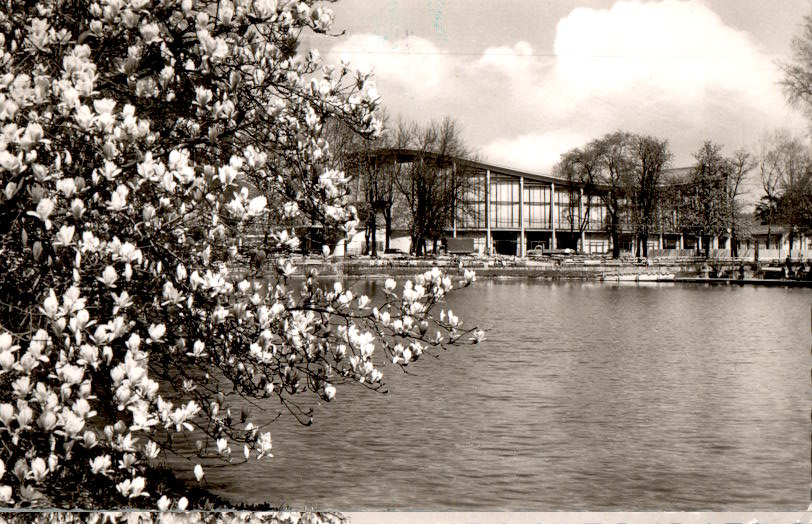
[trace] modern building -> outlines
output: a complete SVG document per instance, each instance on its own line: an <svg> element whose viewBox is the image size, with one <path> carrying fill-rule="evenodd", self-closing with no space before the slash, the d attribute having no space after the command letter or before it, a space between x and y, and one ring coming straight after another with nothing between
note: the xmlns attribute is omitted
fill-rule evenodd
<svg viewBox="0 0 812 524"><path fill-rule="evenodd" d="M607 231L606 209L600 197L584 195L584 188L565 179L549 175L528 172L484 162L453 158L447 168L449 173L463 172L470 180L452 223L445 233L447 238L472 238L475 251L483 253L523 256L536 249L551 250L570 249L587 254L604 254L612 251L611 238ZM704 250L709 242L712 250L731 250L731 237L704 237L689 233L681 225L677 209L664 209L658 210L656 223L649 229L648 250ZM382 162L405 164L417 161L421 152L408 149L387 149L378 151L377 158ZM621 218L621 251L636 256L635 228L627 215ZM739 240L739 250L754 249L760 242L763 253L767 255L765 239L755 236ZM789 235L780 228L775 228L779 238L774 238L771 247L782 249L785 257L789 246ZM795 238L799 256L805 257L808 248L806 235L798 234ZM409 240L395 230L393 236L396 247L407 251ZM352 240L348 250L361 251L363 244L363 235ZM680 168L667 171L671 176L683 173L691 168Z"/></svg>

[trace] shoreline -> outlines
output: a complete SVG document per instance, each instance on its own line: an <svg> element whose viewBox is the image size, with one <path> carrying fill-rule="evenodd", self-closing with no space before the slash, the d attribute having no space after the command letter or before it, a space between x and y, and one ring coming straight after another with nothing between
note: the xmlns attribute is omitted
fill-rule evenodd
<svg viewBox="0 0 812 524"><path fill-rule="evenodd" d="M644 283L679 283L713 285L746 285L812 288L812 279L778 278L783 276L783 264L760 264L739 260L721 261L701 259L685 260L649 260L644 262L604 259L558 259L548 260L464 258L445 257L434 259L420 259L352 258L336 260L309 258L291 261L300 268L297 272L300 276L315 268L321 278L377 279L410 277L437 266L453 277L461 276L465 270L475 270L478 279L495 279L579 280L586 281ZM796 260L795 265L802 264Z"/></svg>

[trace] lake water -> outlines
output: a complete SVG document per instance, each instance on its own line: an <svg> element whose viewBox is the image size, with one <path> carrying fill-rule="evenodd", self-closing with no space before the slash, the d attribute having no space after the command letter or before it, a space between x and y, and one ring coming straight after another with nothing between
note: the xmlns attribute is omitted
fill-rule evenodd
<svg viewBox="0 0 812 524"><path fill-rule="evenodd" d="M774 288L486 281L451 297L450 306L467 320L489 329L486 343L466 345L409 366L410 376L388 367L389 395L353 388L339 389L335 402L317 407L312 427L301 427L291 420L272 425L275 458L231 468L206 470L211 487L237 501L282 503L297 508L368 510L804 510L809 502L810 460L810 341L811 290ZM355 287L373 293L372 283L360 282Z"/></svg>

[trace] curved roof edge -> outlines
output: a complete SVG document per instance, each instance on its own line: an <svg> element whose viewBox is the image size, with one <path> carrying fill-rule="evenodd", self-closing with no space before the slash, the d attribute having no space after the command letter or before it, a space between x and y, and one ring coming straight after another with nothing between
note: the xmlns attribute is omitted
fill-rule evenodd
<svg viewBox="0 0 812 524"><path fill-rule="evenodd" d="M550 175L521 170L497 164L477 160L473 160L460 157L451 157L452 161L466 164L476 169L487 170L492 173L520 177L547 183L556 183L568 186L573 184L565 178ZM420 154L427 154L431 156L440 156L439 154L431 152L426 152L415 149L407 148L382 148L369 153L382 156L386 156L390 155L398 158L405 157L414 157ZM664 174L671 174L680 175L685 174L692 168L688 167L680 167L678 168L670 168L663 171Z"/></svg>

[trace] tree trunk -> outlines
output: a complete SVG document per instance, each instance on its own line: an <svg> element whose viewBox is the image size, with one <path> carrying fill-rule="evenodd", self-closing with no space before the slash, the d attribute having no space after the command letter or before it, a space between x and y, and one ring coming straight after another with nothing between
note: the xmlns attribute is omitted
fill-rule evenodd
<svg viewBox="0 0 812 524"><path fill-rule="evenodd" d="M643 258L648 258L648 232L644 231L640 236L641 250Z"/></svg>
<svg viewBox="0 0 812 524"><path fill-rule="evenodd" d="M373 211L370 222L371 222L370 226L371 248L371 255L376 258L377 255L377 241L376 237L377 223L377 214Z"/></svg>
<svg viewBox="0 0 812 524"><path fill-rule="evenodd" d="M369 223L367 222L364 233L364 244L365 242L364 250L364 254L369 254L370 252L370 239L371 229Z"/></svg>
<svg viewBox="0 0 812 524"><path fill-rule="evenodd" d="M384 209L385 231L385 243L384 247L385 251L390 249L390 242L392 227L392 211L391 206Z"/></svg>
<svg viewBox="0 0 812 524"><path fill-rule="evenodd" d="M612 258L617 260L620 256L620 237L618 229L613 224L610 228L610 235L612 242Z"/></svg>

